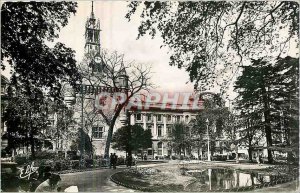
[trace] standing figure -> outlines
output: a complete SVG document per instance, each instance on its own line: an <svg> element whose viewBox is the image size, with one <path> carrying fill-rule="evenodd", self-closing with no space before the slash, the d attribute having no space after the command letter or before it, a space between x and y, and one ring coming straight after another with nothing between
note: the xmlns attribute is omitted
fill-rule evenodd
<svg viewBox="0 0 300 193"><path fill-rule="evenodd" d="M264 164L263 163L263 157L262 152L259 156L260 163Z"/></svg>
<svg viewBox="0 0 300 193"><path fill-rule="evenodd" d="M118 157L115 152L113 155L113 161L114 159L113 164L113 168L116 169L117 159Z"/></svg>
<svg viewBox="0 0 300 193"><path fill-rule="evenodd" d="M260 158L259 153L256 158L257 163L260 165Z"/></svg>
<svg viewBox="0 0 300 193"><path fill-rule="evenodd" d="M114 159L113 153L111 153L109 159L109 168L111 169L113 165L113 157Z"/></svg>

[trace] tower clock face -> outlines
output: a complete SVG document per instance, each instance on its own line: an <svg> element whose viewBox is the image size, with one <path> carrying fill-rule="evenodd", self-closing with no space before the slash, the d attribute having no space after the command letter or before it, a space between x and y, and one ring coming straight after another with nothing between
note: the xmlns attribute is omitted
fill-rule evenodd
<svg viewBox="0 0 300 193"><path fill-rule="evenodd" d="M101 62L101 58L98 56L96 56L94 60L95 60L96 63L100 63Z"/></svg>

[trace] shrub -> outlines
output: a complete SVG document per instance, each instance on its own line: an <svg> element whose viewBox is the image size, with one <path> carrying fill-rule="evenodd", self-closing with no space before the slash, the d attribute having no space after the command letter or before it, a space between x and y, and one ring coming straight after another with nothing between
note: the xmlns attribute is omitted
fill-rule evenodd
<svg viewBox="0 0 300 193"><path fill-rule="evenodd" d="M35 155L35 159L39 160L40 159L44 159L55 158L57 156L55 152L41 151L40 152L36 152Z"/></svg>
<svg viewBox="0 0 300 193"><path fill-rule="evenodd" d="M216 161L226 161L227 160L227 156L225 155L215 155L214 157L213 155L213 160Z"/></svg>
<svg viewBox="0 0 300 193"><path fill-rule="evenodd" d="M56 160L53 168L54 171L61 171L70 169L70 161L68 160L58 160L57 162Z"/></svg>
<svg viewBox="0 0 300 193"><path fill-rule="evenodd" d="M67 151L68 158L72 160L78 160L81 158L79 157L81 156L77 155L77 151Z"/></svg>
<svg viewBox="0 0 300 193"><path fill-rule="evenodd" d="M56 161L53 169L55 171L61 171L62 168L61 163L60 161Z"/></svg>
<svg viewBox="0 0 300 193"><path fill-rule="evenodd" d="M21 165L29 163L29 161L28 157L27 157L24 155L16 155L15 158L15 162L19 165Z"/></svg>
<svg viewBox="0 0 300 193"><path fill-rule="evenodd" d="M123 157L118 157L117 161L117 165L124 165L125 163L125 158Z"/></svg>
<svg viewBox="0 0 300 193"><path fill-rule="evenodd" d="M70 163L72 169L79 169L79 164L80 166L79 161L80 160L71 160Z"/></svg>
<svg viewBox="0 0 300 193"><path fill-rule="evenodd" d="M169 160L170 160L170 155L164 155L164 159Z"/></svg>
<svg viewBox="0 0 300 193"><path fill-rule="evenodd" d="M93 168L94 164L94 160L92 159L85 159L85 167L89 168Z"/></svg>
<svg viewBox="0 0 300 193"><path fill-rule="evenodd" d="M103 158L105 159L100 159L100 166L104 167L109 166L109 159L107 159Z"/></svg>
<svg viewBox="0 0 300 193"><path fill-rule="evenodd" d="M67 170L71 169L70 164L71 166L70 161L71 160L64 159L62 160L61 161L61 170Z"/></svg>
<svg viewBox="0 0 300 193"><path fill-rule="evenodd" d="M83 158L82 160L79 160L79 168L82 169L86 168L86 162Z"/></svg>

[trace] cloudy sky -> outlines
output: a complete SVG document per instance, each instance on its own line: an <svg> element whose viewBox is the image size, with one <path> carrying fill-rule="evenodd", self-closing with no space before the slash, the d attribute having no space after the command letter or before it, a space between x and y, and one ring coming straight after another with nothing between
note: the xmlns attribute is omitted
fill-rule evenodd
<svg viewBox="0 0 300 193"><path fill-rule="evenodd" d="M137 14L129 23L125 16L128 10L127 5L128 3L124 1L102 1L100 2L94 2L94 9L95 17L100 19L101 27L101 43L102 47L112 51L116 51L125 55L125 60L130 61L134 60L145 65L151 65L153 73L152 78L152 82L156 85L158 90L189 91L193 91L193 87L192 83L186 84L189 80L188 73L183 70L179 70L174 66L169 66L168 48L159 48L162 44L162 39L158 36L152 40L148 35L137 40L139 22L140 22ZM59 41L64 43L76 51L76 58L78 62L83 58L84 45L85 41L84 37L85 27L85 23L91 12L91 1L82 1L78 3L78 7L76 15L71 17L67 26L61 30Z"/></svg>

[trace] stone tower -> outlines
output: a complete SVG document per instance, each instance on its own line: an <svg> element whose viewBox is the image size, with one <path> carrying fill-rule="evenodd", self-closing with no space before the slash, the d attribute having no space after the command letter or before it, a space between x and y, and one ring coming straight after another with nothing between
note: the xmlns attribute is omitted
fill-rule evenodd
<svg viewBox="0 0 300 193"><path fill-rule="evenodd" d="M85 53L89 53L94 55L99 54L101 45L100 42L100 31L101 33L100 24L100 19L96 20L94 13L93 6L93 1L92 3L92 8L90 17L88 18L86 22L85 39Z"/></svg>

